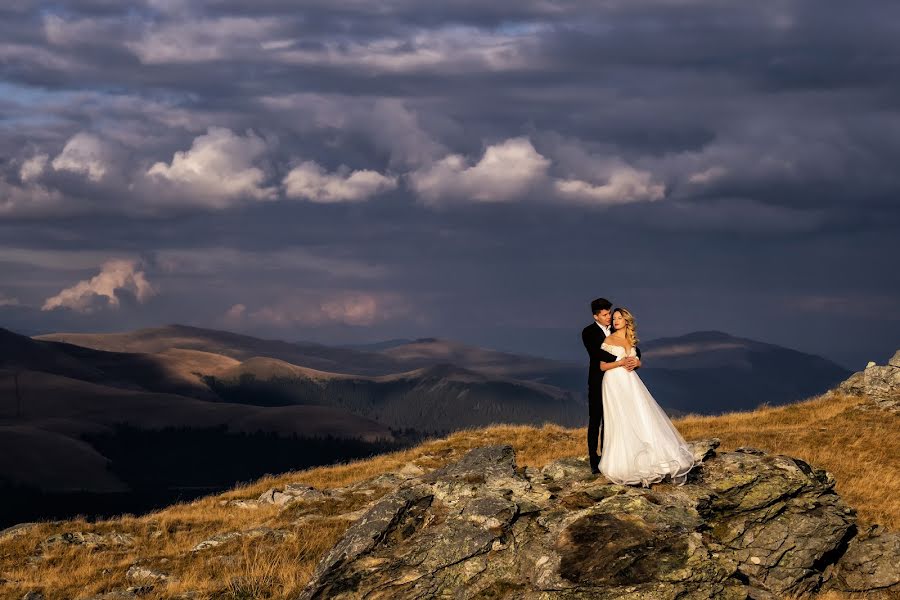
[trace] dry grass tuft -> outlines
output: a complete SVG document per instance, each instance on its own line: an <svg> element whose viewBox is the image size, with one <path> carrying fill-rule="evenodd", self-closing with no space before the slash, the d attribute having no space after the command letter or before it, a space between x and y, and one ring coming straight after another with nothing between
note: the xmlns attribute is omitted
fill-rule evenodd
<svg viewBox="0 0 900 600"><path fill-rule="evenodd" d="M482 445L508 443L516 449L518 464L540 467L556 459L585 454L585 429L568 429L549 424L542 427L500 425L457 432L443 439L428 441L415 448L351 463L271 476L222 494L137 517L129 516L93 523L74 519L58 525L44 523L18 536L0 541L0 589L0 598L20 598L29 590L43 590L47 600L83 598L135 584L126 581L125 572L135 562L171 574L174 578L143 597L149 600L169 598L192 591L196 598L271 599L296 595L308 581L318 561L342 535L350 523L333 515L363 506L370 498L350 496L340 508L321 501L294 505L282 511L272 507L244 510L219 506L220 499L255 498L268 489L295 482L322 488L343 487L399 468L411 461L425 468L437 468L460 458L466 451ZM900 529L900 424L900 416L856 409L865 399L832 393L802 403L714 417L690 415L675 422L686 439L720 437L723 451L750 445L770 452L796 456L831 472L837 480L837 491L858 510L860 521ZM133 535L136 543L128 547L55 547L40 553L40 543L52 534L77 531L101 533L118 532ZM200 542L218 534L258 527L287 530L295 534L280 541L267 536L235 539L206 551L190 552ZM828 593L821 600L845 600L853 596Z"/></svg>

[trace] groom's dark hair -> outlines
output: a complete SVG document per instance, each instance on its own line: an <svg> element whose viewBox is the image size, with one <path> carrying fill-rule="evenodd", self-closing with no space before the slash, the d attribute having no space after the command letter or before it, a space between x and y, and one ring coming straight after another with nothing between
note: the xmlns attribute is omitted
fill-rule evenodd
<svg viewBox="0 0 900 600"><path fill-rule="evenodd" d="M597 314L603 310L610 310L613 304L608 300L604 298L596 298L591 303L591 310L593 315Z"/></svg>

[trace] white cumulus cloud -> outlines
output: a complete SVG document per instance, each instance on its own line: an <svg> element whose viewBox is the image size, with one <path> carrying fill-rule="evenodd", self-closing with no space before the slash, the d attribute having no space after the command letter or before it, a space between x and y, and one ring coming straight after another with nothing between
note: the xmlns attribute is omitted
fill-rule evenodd
<svg viewBox="0 0 900 600"><path fill-rule="evenodd" d="M47 154L38 154L24 161L20 169L20 177L23 182L30 182L40 177L43 173L46 167L49 157Z"/></svg>
<svg viewBox="0 0 900 600"><path fill-rule="evenodd" d="M54 296L45 300L42 310L47 311L59 308L68 308L80 312L92 312L97 306L97 300L105 298L108 306L119 307L120 301L115 292L123 290L133 293L139 302L144 302L156 292L146 278L145 273L139 269L138 261L123 259L112 259L103 264L99 274L88 280L83 280L72 286L64 289Z"/></svg>
<svg viewBox="0 0 900 600"><path fill-rule="evenodd" d="M86 175L91 181L99 182L109 170L109 156L110 152L104 142L98 137L88 133L80 132L70 138L59 155L51 163L55 170L63 170Z"/></svg>
<svg viewBox="0 0 900 600"><path fill-rule="evenodd" d="M665 197L665 185L653 181L651 173L626 166L622 166L612 171L605 183L597 184L578 179L558 179L554 184L556 191L563 199L579 203L604 205L659 200Z"/></svg>
<svg viewBox="0 0 900 600"><path fill-rule="evenodd" d="M397 181L395 177L389 177L372 170L359 170L348 173L345 168L330 174L313 161L307 161L291 170L284 179L285 192L288 197L297 198L304 198L317 203L353 202L364 201L377 194L397 188Z"/></svg>
<svg viewBox="0 0 900 600"><path fill-rule="evenodd" d="M469 166L462 155L452 154L430 165L409 174L410 186L424 203L435 205L445 201L462 200L481 202L501 202L513 200L522 195L536 184L544 180L551 161L538 153L527 137L517 137L487 147L482 157L475 165Z"/></svg>
<svg viewBox="0 0 900 600"><path fill-rule="evenodd" d="M237 135L227 128L211 127L206 134L196 137L189 150L176 152L170 164L158 161L147 172L148 178L168 182L178 190L191 195L185 201L200 203L215 208L226 208L244 197L259 200L269 200L278 197L276 187L265 187L266 173L255 164L267 151L266 142L249 130L245 136Z"/></svg>

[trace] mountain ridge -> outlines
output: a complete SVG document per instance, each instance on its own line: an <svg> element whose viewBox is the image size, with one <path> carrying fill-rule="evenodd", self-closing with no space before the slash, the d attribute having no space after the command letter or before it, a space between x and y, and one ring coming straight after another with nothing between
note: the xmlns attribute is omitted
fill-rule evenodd
<svg viewBox="0 0 900 600"><path fill-rule="evenodd" d="M262 340L245 335L180 325L170 325L165 327L118 334L55 334L40 336L36 339L87 343L97 348L114 348L131 351L157 351L172 344L183 344L197 351L224 351L225 355L241 361L265 356L324 373L373 377L393 375L437 364L448 363L493 377L529 381L584 396L586 377L583 364L499 351L435 337L426 337L372 351L349 350L310 343L302 346L278 340ZM779 404L819 394L846 378L851 373L828 359L777 345L710 330L647 341L642 346L645 365L640 374L662 405L679 412L715 412L752 408L764 397L771 403ZM223 341L236 340L239 347L222 349ZM730 389L738 391L724 404L722 399Z"/></svg>

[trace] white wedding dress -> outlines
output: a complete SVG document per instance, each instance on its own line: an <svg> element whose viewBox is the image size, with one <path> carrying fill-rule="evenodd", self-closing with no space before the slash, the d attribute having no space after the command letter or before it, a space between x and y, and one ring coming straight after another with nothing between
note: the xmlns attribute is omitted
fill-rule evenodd
<svg viewBox="0 0 900 600"><path fill-rule="evenodd" d="M618 367L605 372L602 385L604 439L599 467L600 471L612 482L622 484L640 484L646 487L669 476L675 484L682 485L686 480L686 476L695 464L691 449L644 385L637 372ZM636 356L635 348L631 348L628 352L621 346L603 343L602 348L620 359L626 356Z"/></svg>

